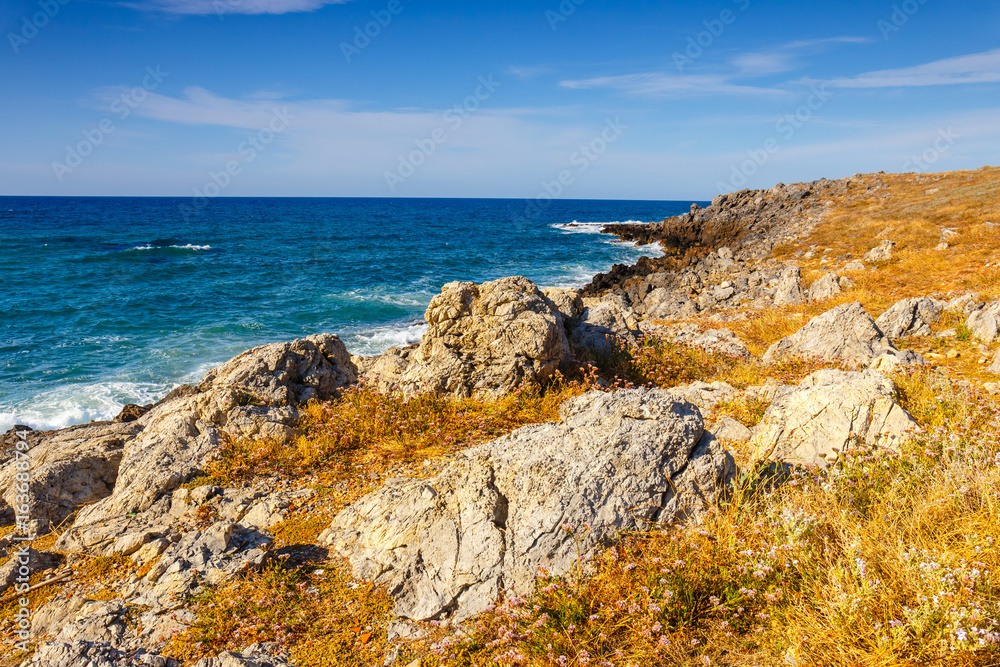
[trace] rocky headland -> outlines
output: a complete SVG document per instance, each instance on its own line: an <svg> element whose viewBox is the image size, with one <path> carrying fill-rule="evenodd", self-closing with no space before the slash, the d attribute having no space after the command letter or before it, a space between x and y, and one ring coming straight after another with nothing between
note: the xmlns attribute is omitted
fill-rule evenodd
<svg viewBox="0 0 1000 667"><path fill-rule="evenodd" d="M3 435L0 459L0 610L7 664L30 666L565 664L860 664L870 659L986 664L1000 656L1000 556L997 552L998 476L996 393L1000 393L1000 233L1000 171L988 169L937 175L865 175L721 195L710 206L656 224L609 226L623 241L661 244L665 254L600 274L580 290L541 288L523 277L445 285L426 310L427 331L419 344L373 357L352 357L336 335L326 334L251 349L150 406L127 406L116 420L45 432L19 426Z"/></svg>

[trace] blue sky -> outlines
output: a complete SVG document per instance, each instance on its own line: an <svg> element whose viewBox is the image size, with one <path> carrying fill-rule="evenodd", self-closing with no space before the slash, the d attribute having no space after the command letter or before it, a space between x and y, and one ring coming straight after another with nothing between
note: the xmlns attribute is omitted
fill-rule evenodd
<svg viewBox="0 0 1000 667"><path fill-rule="evenodd" d="M266 196L412 196L533 198L547 191L566 198L651 199L708 199L720 191L876 171L938 171L996 165L1000 141L1000 5L994 0L789 2L774 0L720 0L716 2L603 2L599 0L476 2L389 0L4 0L0 14L0 148L0 194L51 195Z"/></svg>

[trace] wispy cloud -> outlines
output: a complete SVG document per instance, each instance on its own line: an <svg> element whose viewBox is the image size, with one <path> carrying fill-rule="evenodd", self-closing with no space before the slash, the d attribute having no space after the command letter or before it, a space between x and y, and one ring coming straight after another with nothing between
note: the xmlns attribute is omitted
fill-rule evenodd
<svg viewBox="0 0 1000 667"><path fill-rule="evenodd" d="M122 2L123 5L137 9L177 14L200 15L223 14L246 14L250 15L269 14L281 14L299 12L310 12L331 4L342 4L351 0L137 0L133 2Z"/></svg>
<svg viewBox="0 0 1000 667"><path fill-rule="evenodd" d="M790 42L766 51L746 52L729 59L725 65L714 69L728 71L699 74L677 74L664 71L657 71L573 80L561 81L560 86L572 89L590 89L605 88L636 95L679 97L722 95L744 96L749 95L776 96L786 94L786 90L780 87L745 85L740 80L783 73L800 68L804 57L822 52L836 44L857 44L871 41L864 37L841 36L835 37Z"/></svg>
<svg viewBox="0 0 1000 667"><path fill-rule="evenodd" d="M1000 49L980 53L950 58L912 67L877 71L862 74L854 77L838 78L828 82L831 86L843 88L867 88L912 87L968 84L1000 82Z"/></svg>
<svg viewBox="0 0 1000 667"><path fill-rule="evenodd" d="M838 44L859 44L872 41L862 37L842 36L838 37L807 40L800 40L788 43L767 51L749 52L738 55L731 60L731 64L738 68L741 75L750 76L763 76L791 71L802 66L802 57L826 51L828 47Z"/></svg>
<svg viewBox="0 0 1000 667"><path fill-rule="evenodd" d="M780 89L738 85L730 82L729 77L721 75L675 75L662 72L650 72L579 80L564 80L559 85L572 89L587 89L608 88L631 94L676 97L715 95L781 95L786 93Z"/></svg>
<svg viewBox="0 0 1000 667"><path fill-rule="evenodd" d="M252 95L242 101L220 97L209 91L199 87L189 87L184 90L184 98L177 98L151 93L136 110L136 114L157 120L190 125L215 125L247 129L257 129L265 125L275 106L281 104L281 99L273 93L263 92ZM98 92L98 98L114 99L128 89L106 88Z"/></svg>
<svg viewBox="0 0 1000 667"><path fill-rule="evenodd" d="M505 71L523 80L546 74L550 74L556 72L553 68L546 66L539 65L535 66L514 66L508 67Z"/></svg>

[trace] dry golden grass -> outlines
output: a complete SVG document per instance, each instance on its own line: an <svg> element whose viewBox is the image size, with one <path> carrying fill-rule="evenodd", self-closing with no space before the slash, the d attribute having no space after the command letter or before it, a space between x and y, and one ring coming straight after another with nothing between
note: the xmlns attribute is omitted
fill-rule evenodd
<svg viewBox="0 0 1000 667"><path fill-rule="evenodd" d="M229 649L238 649L254 641L277 641L287 647L299 666L381 665L388 647L385 631L391 601L382 589L352 582L345 563L319 555L314 543L338 510L375 488L388 475L423 476L433 474L447 456L465 447L492 440L526 424L556 420L560 404L592 387L593 377L570 382L559 376L545 388L527 386L496 400L480 398L459 399L430 393L407 395L397 391L382 392L361 384L332 402L308 404L301 425L305 433L293 442L236 440L226 443L203 477L189 483L189 487L209 483L229 485L261 476L294 478L308 481L318 493L304 506L292 509L288 517L272 529L279 561L262 573L254 573L216 589L208 588L189 601L188 607L198 615L191 627L172 641L168 654L191 661Z"/></svg>
<svg viewBox="0 0 1000 667"><path fill-rule="evenodd" d="M957 291L975 291L997 297L1000 280L1000 267L985 265L1000 262L1000 227L991 227L988 223L1000 223L1000 168L985 168L979 170L920 175L916 174L867 175L852 183L846 195L835 198L822 220L808 236L796 244L778 249L775 254L778 259L791 259L796 251L816 246L816 257L810 260L798 259L808 280L817 277L829 267L839 269L847 260L834 261L836 257L851 254L857 259L886 238L898 243L893 258L876 272L852 275L861 289L880 295L891 302L902 298ZM946 227L959 233L947 251L935 250ZM820 264L824 256L830 259L829 265Z"/></svg>
<svg viewBox="0 0 1000 667"><path fill-rule="evenodd" d="M272 641L287 647L296 664L305 667L329 667L345 665L381 665L386 647L385 626L389 619L391 600L383 590L372 585L352 582L347 569L340 563L329 563L308 572L303 568L293 569L276 564L216 589L208 588L192 600L188 607L199 616L189 629L171 642L167 654L190 661L228 649L238 650L254 642Z"/></svg>
<svg viewBox="0 0 1000 667"><path fill-rule="evenodd" d="M899 453L859 448L826 471L797 471L785 485L769 491L749 479L731 501L701 525L629 537L581 570L560 578L542 578L533 594L506 600L494 613L480 617L474 633L440 644L436 665L466 665L764 665L993 665L1000 661L1000 457L998 407L987 395L929 371L897 376L901 400L926 430Z"/></svg>

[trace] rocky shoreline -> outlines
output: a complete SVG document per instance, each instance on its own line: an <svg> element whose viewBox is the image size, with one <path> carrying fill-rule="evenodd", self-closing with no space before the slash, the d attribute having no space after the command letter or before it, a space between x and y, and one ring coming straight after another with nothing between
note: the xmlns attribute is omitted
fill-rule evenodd
<svg viewBox="0 0 1000 667"><path fill-rule="evenodd" d="M794 358L822 359L827 365L797 383L737 386L696 381L664 389L592 390L561 405L558 421L522 427L497 440L461 451L431 476L391 479L338 513L312 546L348 560L357 579L383 584L394 602L392 637L410 637L429 621L455 627L492 607L499 596L529 593L539 570L566 574L577 560L628 533L699 521L727 496L738 473L729 442L744 442L778 466L826 466L857 443L895 449L918 425L899 403L890 372L928 362L900 341L928 334L941 317L955 317L986 347L1000 338L1000 303L962 294L946 300L914 293L875 318L856 300L834 306L832 300L853 287L858 272L891 259L895 246L891 240L873 245L863 257L836 256L808 287L796 262L772 259L774 249L806 237L840 197L878 190L855 177L717 196L710 206L656 224L609 226L604 231L629 242L662 244L666 254L601 274L580 290L542 289L521 276L484 283L448 283L426 309L427 332L418 345L390 350L377 357L352 357L336 335L324 334L249 350L150 406L127 406L116 420L42 432L18 426L3 435L0 451L0 525L17 527L0 540L0 596L18 590L17 534L59 536L47 548L28 552L33 574L48 579L71 576L81 557L127 557L143 574L113 585L114 594L98 601L69 588L33 612L29 634L37 647L23 666L180 665L162 653L167 641L194 619L185 606L186 596L274 563L272 529L314 490L267 480L232 488L209 484L188 488L229 438L291 440L300 434L301 407L312 400L334 400L361 378L387 391L443 393L457 397L501 397L525 385L545 383L584 360L606 357L649 336L743 359L753 356L749 344L725 326L755 311L831 301L830 307L762 354L763 365ZM197 667L292 664L276 645L257 645L197 662ZM752 429L729 418L712 418L714 405L738 396L766 404L763 419ZM30 482L22 483L19 447L30 462ZM988 370L1000 375L1000 350ZM566 527L588 526L582 537Z"/></svg>

